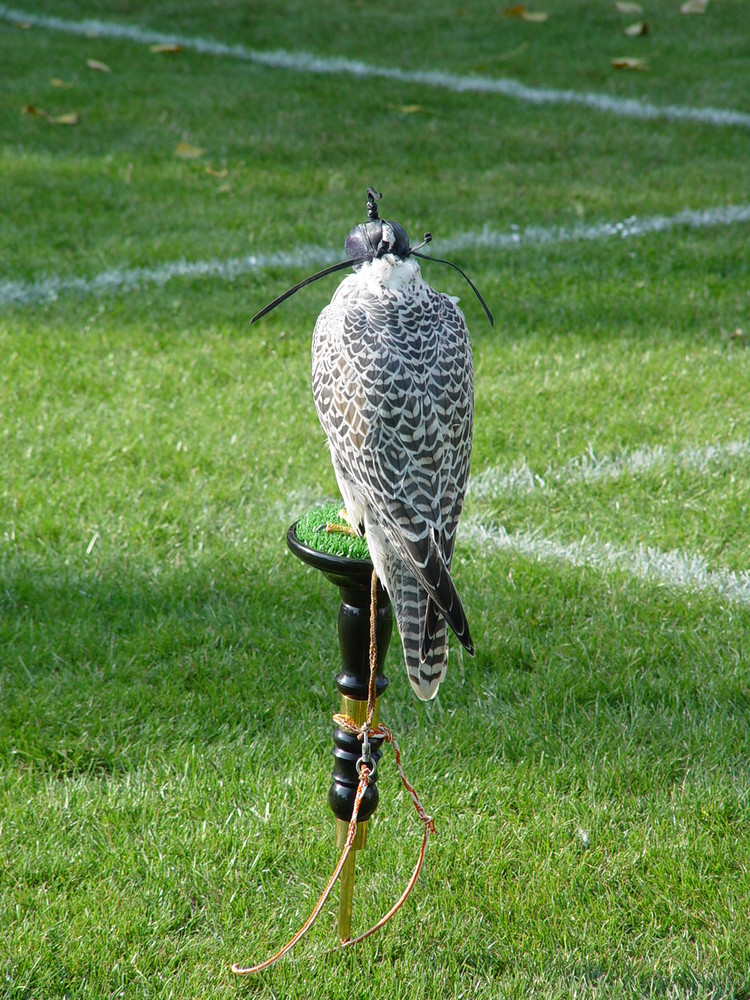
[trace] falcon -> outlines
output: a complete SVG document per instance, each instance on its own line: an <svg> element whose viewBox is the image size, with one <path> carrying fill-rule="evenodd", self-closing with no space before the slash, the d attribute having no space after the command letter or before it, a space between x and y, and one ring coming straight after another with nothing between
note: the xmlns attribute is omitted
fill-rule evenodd
<svg viewBox="0 0 750 1000"><path fill-rule="evenodd" d="M473 358L467 325L455 298L432 289L423 278L417 258L439 260L418 252L432 239L429 232L417 247L411 247L407 233L398 223L379 218L376 191L368 188L368 221L351 230L344 245L348 259L306 279L262 310L254 320L314 279L352 265L354 272L346 276L316 321L312 345L312 390L317 413L328 440L333 467L351 528L366 538L375 571L393 603L409 681L420 700L434 699L447 668L449 627L469 654L475 654L468 621L450 572L457 528L467 487L470 465L473 419ZM477 289L460 268L456 268L472 286L492 323L492 316Z"/></svg>

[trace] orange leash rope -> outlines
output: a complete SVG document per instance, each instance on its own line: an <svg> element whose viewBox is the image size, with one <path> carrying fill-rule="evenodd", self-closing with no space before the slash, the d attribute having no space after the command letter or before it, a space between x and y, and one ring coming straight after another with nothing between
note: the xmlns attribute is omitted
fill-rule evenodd
<svg viewBox="0 0 750 1000"><path fill-rule="evenodd" d="M341 946L343 948L362 942L384 926L392 918L405 902L414 887L424 861L430 835L437 833L434 820L424 809L416 791L407 778L401 762L401 752L393 734L386 726L380 724L373 730L372 735L382 738L393 746L398 770L402 783L409 794L419 817L425 826L422 844L416 865L409 881L401 896L388 912L375 924L366 931L354 938L343 942ZM358 729L351 719L345 716L336 715L333 720L344 730L356 733Z"/></svg>
<svg viewBox="0 0 750 1000"><path fill-rule="evenodd" d="M367 730L371 726L376 700L377 653L377 575L374 569L371 578L370 605L369 663L370 673L368 691L368 703L366 721Z"/></svg>
<svg viewBox="0 0 750 1000"><path fill-rule="evenodd" d="M294 947L315 923L343 868L349 854L356 835L357 817L360 805L366 789L370 783L371 771L364 765L360 772L360 779L345 844L338 863L313 911L300 929L279 951L269 958L253 966L243 968L238 962L232 965L231 970L235 975L250 975L264 970L274 964Z"/></svg>
<svg viewBox="0 0 750 1000"><path fill-rule="evenodd" d="M390 729L381 724L373 728L372 721L375 703L377 663L376 630L377 604L376 596L377 576L373 570L371 586L370 631L370 676L368 694L368 708L365 724L360 728L349 716L338 714L333 715L333 721L346 732L358 736L363 743L363 753L356 796L344 846L338 862L323 892L311 914L296 934L273 956L253 966L244 967L237 963L232 964L231 971L237 975L251 975L269 968L290 951L314 925L342 871L356 837L358 812L366 790L371 782L375 766L370 767L369 741L371 735L393 745L398 770L402 783L409 794L419 817L425 826L422 844L416 865L405 889L397 901L379 921L366 931L352 939L342 942L341 947L345 948L365 940L385 925L403 905L413 889L423 864L430 835L436 832L434 821L425 811L415 789L407 779L401 760L401 751Z"/></svg>

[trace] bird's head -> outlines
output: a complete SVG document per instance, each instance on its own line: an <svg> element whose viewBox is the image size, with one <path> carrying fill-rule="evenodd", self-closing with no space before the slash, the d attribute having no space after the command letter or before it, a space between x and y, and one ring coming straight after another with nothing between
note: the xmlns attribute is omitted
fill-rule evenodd
<svg viewBox="0 0 750 1000"><path fill-rule="evenodd" d="M351 229L345 241L345 251L349 260L358 263L368 259L378 259L388 252L404 259L410 254L411 249L407 232L399 223L379 218L377 201L381 196L371 188L367 189L368 198L367 207L368 221Z"/></svg>
<svg viewBox="0 0 750 1000"><path fill-rule="evenodd" d="M491 324L494 325L494 320L481 294L462 269L448 260L427 256L419 251L432 241L431 233L425 233L423 241L415 246L410 246L407 231L397 222L379 219L377 201L382 197L372 188L367 187L367 204L368 222L356 226L349 232L345 244L347 260L331 265L300 282L275 299L253 317L251 322L255 322L306 285L327 275L351 266L355 267L380 259L388 253L402 260L412 256L447 264L457 270L463 276L477 296Z"/></svg>

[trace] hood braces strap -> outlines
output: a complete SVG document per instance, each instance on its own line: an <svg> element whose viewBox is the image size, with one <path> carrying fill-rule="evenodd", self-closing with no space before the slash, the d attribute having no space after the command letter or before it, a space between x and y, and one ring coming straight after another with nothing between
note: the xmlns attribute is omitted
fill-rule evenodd
<svg viewBox="0 0 750 1000"><path fill-rule="evenodd" d="M323 277L348 267L354 267L373 260L387 251L383 248L379 253L373 250L364 255L333 264L299 282L277 297L252 317L251 324L260 319L305 286ZM494 319L481 293L465 272L457 265L445 259L433 257L419 252L432 241L432 233L426 232L422 242L408 249L406 256L412 255L424 260L446 264L459 272L467 282L477 297L489 321L490 325L494 327ZM368 187L368 216L370 220L378 220L377 200L383 196Z"/></svg>

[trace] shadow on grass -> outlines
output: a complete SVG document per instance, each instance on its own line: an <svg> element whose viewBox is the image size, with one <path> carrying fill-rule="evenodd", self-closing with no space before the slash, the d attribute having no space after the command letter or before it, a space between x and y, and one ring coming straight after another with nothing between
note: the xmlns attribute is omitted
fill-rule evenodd
<svg viewBox="0 0 750 1000"><path fill-rule="evenodd" d="M0 673L3 707L0 724L0 757L59 775L75 773L119 773L141 764L146 758L195 741L205 745L229 739L238 731L260 733L281 716L303 718L318 709L335 672L325 661L335 652L335 597L290 561L271 577L269 573L235 565L203 565L153 574L123 563L84 573L61 565L6 564L0 575L0 641L4 655Z"/></svg>
<svg viewBox="0 0 750 1000"><path fill-rule="evenodd" d="M0 597L1 688L0 759L61 776L79 773L124 773L156 755L168 757L194 743L203 746L230 745L235 738L288 738L289 731L307 725L322 733L336 700L333 678L339 667L335 625L338 596L330 584L289 557L274 569L215 559L156 574L123 562L89 571L17 560L2 567ZM743 661L747 639L747 615L636 586L622 587L583 571L515 564L512 588L496 575L504 558L467 564L465 575L478 651L476 659L452 657L448 677L436 703L419 705L406 688L398 641L394 636L386 670L392 680L386 713L400 732L411 727L450 740L452 752L481 757L489 753L507 762L541 758L592 761L628 755L629 794L647 791L656 776L669 783L702 758L706 767L739 768L746 757L749 706Z"/></svg>

